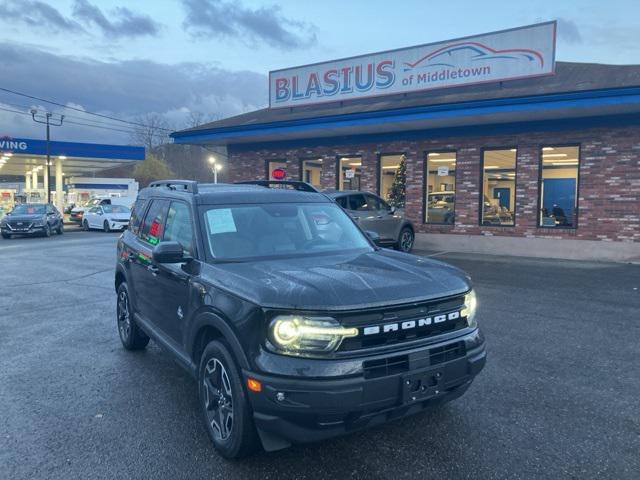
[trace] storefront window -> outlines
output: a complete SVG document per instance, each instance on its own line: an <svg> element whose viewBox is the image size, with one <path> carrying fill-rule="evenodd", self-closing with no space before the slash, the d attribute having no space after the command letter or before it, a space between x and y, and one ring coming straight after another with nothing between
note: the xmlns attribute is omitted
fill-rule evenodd
<svg viewBox="0 0 640 480"><path fill-rule="evenodd" d="M575 228L577 216L577 199L579 156L579 150L578 146L562 147L547 146L542 148L540 175L540 203L539 226L554 228Z"/></svg>
<svg viewBox="0 0 640 480"><path fill-rule="evenodd" d="M310 184L319 189L321 188L321 181L323 162L322 157L317 159L312 159L302 160L301 165L301 180Z"/></svg>
<svg viewBox="0 0 640 480"><path fill-rule="evenodd" d="M453 224L455 221L455 187L456 165L456 152L433 152L426 155L425 175L425 223L442 224Z"/></svg>
<svg viewBox="0 0 640 480"><path fill-rule="evenodd" d="M482 174L483 194L481 206L482 214L482 225L493 226L515 226L516 159L518 150L514 149L488 150L483 151Z"/></svg>
<svg viewBox="0 0 640 480"><path fill-rule="evenodd" d="M358 156L351 157L340 157L338 163L338 190L360 190L361 186L361 172L362 158Z"/></svg>
<svg viewBox="0 0 640 480"><path fill-rule="evenodd" d="M400 208L404 207L405 199L406 169L405 156L401 154L395 154L391 155L381 155L380 160L379 195L392 205Z"/></svg>
<svg viewBox="0 0 640 480"><path fill-rule="evenodd" d="M287 179L285 174L285 178L275 178L273 172L277 170L279 171L283 170L286 174L287 170L287 162L280 160L268 160L267 163L267 180L283 180Z"/></svg>

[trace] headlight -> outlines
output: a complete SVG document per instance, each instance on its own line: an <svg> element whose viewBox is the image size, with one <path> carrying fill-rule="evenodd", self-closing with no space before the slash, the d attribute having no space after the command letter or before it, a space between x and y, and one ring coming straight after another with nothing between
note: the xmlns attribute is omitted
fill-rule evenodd
<svg viewBox="0 0 640 480"><path fill-rule="evenodd" d="M475 318L476 314L477 306L477 300L476 295L474 289L464 296L464 306L461 312L462 316L467 318L467 322L469 327L477 327L477 322Z"/></svg>
<svg viewBox="0 0 640 480"><path fill-rule="evenodd" d="M344 338L357 336L358 328L344 328L335 319L328 317L311 317L291 315L281 315L274 318L269 327L269 341L277 350L290 355L317 353L321 354L335 351L339 346Z"/></svg>

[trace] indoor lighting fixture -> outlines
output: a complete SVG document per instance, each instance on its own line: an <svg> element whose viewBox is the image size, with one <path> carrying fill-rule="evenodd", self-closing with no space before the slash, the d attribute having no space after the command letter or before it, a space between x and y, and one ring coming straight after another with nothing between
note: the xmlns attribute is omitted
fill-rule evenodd
<svg viewBox="0 0 640 480"><path fill-rule="evenodd" d="M483 167L485 168L483 169L497 169L501 167L494 165L488 165Z"/></svg>
<svg viewBox="0 0 640 480"><path fill-rule="evenodd" d="M574 162L555 162L551 163L551 165L556 166L565 166L578 165L578 162L576 161Z"/></svg>
<svg viewBox="0 0 640 480"><path fill-rule="evenodd" d="M552 147L543 147L542 150L545 151L552 151L555 149Z"/></svg>
<svg viewBox="0 0 640 480"><path fill-rule="evenodd" d="M552 157L566 157L569 155L565 153L554 153L552 154L543 154L543 157L551 158Z"/></svg>
<svg viewBox="0 0 640 480"><path fill-rule="evenodd" d="M382 169L395 169L399 168L399 165L395 165L391 166L383 166Z"/></svg>
<svg viewBox="0 0 640 480"><path fill-rule="evenodd" d="M440 155L439 153L429 153L428 156L435 156L433 157L437 156L441 156Z"/></svg>
<svg viewBox="0 0 640 480"><path fill-rule="evenodd" d="M360 163L356 162L357 163L350 163L347 165L352 166L360 166L362 165L360 161Z"/></svg>
<svg viewBox="0 0 640 480"><path fill-rule="evenodd" d="M454 159L450 159L445 158L441 159L436 159L430 160L428 161L435 162L454 162L456 161L455 157Z"/></svg>
<svg viewBox="0 0 640 480"><path fill-rule="evenodd" d="M516 152L518 150L514 148L513 148L509 150L512 152Z"/></svg>

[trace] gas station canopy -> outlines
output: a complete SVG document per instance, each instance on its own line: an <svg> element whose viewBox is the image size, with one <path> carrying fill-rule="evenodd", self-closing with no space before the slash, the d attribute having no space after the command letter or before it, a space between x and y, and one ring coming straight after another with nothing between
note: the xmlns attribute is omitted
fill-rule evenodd
<svg viewBox="0 0 640 480"><path fill-rule="evenodd" d="M90 176L100 171L144 160L145 156L145 147L118 145L95 144L57 141L49 141L49 152L52 164L57 160L62 160L62 171L65 177L76 176ZM0 141L0 175L25 175L36 169L42 170L46 169L47 142L42 140L2 137Z"/></svg>

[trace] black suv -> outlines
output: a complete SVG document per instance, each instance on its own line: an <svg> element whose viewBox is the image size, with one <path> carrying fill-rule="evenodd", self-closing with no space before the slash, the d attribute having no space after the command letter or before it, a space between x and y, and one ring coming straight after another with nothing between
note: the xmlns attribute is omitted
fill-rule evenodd
<svg viewBox="0 0 640 480"><path fill-rule="evenodd" d="M0 221L0 230L1 236L5 239L9 239L15 235L43 235L49 237L54 232L61 235L64 231L63 218L56 208L51 204L18 204L5 216Z"/></svg>
<svg viewBox="0 0 640 480"><path fill-rule="evenodd" d="M152 337L197 379L199 401L209 435L218 451L226 457L241 457L261 445L268 451L335 436L415 413L461 396L485 364L485 345L475 320L476 300L467 274L445 263L377 247L350 217L324 193L304 191L305 183L288 190L253 185L205 184L179 180L156 182L141 191L132 211L130 227L119 239L115 283L117 294L117 324L121 340L126 349L143 349Z"/></svg>

